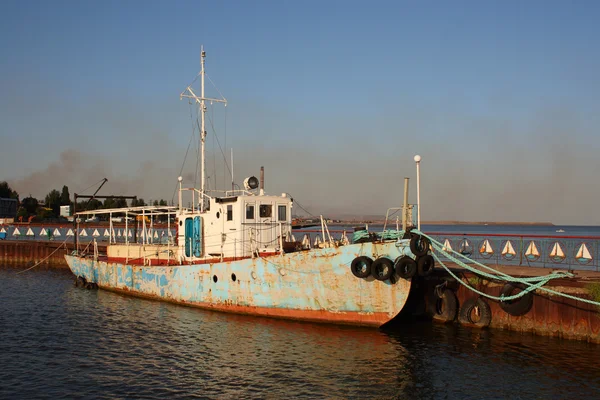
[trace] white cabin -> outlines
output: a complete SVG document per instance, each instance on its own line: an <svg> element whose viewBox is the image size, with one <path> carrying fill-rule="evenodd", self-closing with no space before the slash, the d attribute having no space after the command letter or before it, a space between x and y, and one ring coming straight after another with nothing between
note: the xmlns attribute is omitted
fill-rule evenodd
<svg viewBox="0 0 600 400"><path fill-rule="evenodd" d="M257 195L243 191L241 195L222 197L212 197L208 199L206 210L182 210L177 216L177 235L178 255L181 262L197 263L206 260L224 261L283 252L283 243L287 235L291 233L292 227L291 219L293 199L286 194L279 196L261 194Z"/></svg>

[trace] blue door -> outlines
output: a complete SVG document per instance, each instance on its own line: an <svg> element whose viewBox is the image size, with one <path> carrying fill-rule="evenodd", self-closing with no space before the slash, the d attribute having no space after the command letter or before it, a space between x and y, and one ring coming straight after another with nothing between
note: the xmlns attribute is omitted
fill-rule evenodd
<svg viewBox="0 0 600 400"><path fill-rule="evenodd" d="M185 223L185 253L186 257L191 257L192 253L192 248L193 226L193 219L191 218L186 218Z"/></svg>
<svg viewBox="0 0 600 400"><path fill-rule="evenodd" d="M201 257L202 253L202 218L196 215L193 222L193 255L196 257Z"/></svg>

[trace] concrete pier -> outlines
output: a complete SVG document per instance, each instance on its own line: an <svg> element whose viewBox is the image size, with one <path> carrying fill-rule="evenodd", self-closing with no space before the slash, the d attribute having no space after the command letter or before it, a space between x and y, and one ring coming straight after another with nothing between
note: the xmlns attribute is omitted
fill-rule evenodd
<svg viewBox="0 0 600 400"><path fill-rule="evenodd" d="M514 316L509 314L502 309L499 302L489 299L484 300L489 304L492 316L490 326L492 328L523 332L542 335L600 343L600 308L592 304L548 293L538 289L533 295L533 305L530 311L521 316ZM565 278L552 280L545 286L558 292L572 295L581 298L599 301L594 295L594 291L600 288L600 273L592 271L571 271L575 276L571 278ZM481 297L463 285L450 278L448 273L440 267L436 267L434 274L423 280L425 297L425 301L431 301L431 296L436 286L446 282L446 287L455 291L458 301L459 307L471 298ZM482 292L499 297L505 282L493 282L479 277L473 273L454 265L449 265L450 269L464 282ZM509 275L517 277L526 277L547 275L555 270L546 268L503 266L493 266L498 270Z"/></svg>
<svg viewBox="0 0 600 400"><path fill-rule="evenodd" d="M69 254L74 250L74 245L71 239L65 242L61 241L44 241L22 240L0 240L0 264L17 265L32 265L40 262L40 267L49 267L68 268L64 255ZM98 244L99 252L106 252L106 244ZM82 250L86 245L80 244Z"/></svg>

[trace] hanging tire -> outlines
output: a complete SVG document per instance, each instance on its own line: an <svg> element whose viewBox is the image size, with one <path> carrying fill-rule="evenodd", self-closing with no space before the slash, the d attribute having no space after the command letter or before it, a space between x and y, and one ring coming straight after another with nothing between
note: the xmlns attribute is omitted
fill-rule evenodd
<svg viewBox="0 0 600 400"><path fill-rule="evenodd" d="M441 296L438 296L437 290L432 291L428 304L428 310L434 320L442 322L451 322L456 319L458 312L458 301L456 295L452 290L446 288L442 291Z"/></svg>
<svg viewBox="0 0 600 400"><path fill-rule="evenodd" d="M435 261L432 255L426 255L421 257L417 260L417 271L419 276L427 276L431 274L432 273L435 266Z"/></svg>
<svg viewBox="0 0 600 400"><path fill-rule="evenodd" d="M428 252L430 248L430 243L429 239L419 235L413 235L410 242L410 250L416 257L425 256Z"/></svg>
<svg viewBox="0 0 600 400"><path fill-rule="evenodd" d="M521 297L513 300L503 301L500 302L500 307L507 313L514 316L521 316L526 314L532 309L534 297L532 292L529 292ZM506 283L501 291L501 296L508 297L518 293L526 289L526 285L519 283Z"/></svg>
<svg viewBox="0 0 600 400"><path fill-rule="evenodd" d="M404 279L411 279L416 274L417 270L417 265L415 261L411 257L405 256L397 259L395 263L395 271L398 276Z"/></svg>
<svg viewBox="0 0 600 400"><path fill-rule="evenodd" d="M376 279L381 281L385 281L391 278L394 273L394 266L391 260L385 257L381 257L374 261L371 266L371 275Z"/></svg>
<svg viewBox="0 0 600 400"><path fill-rule="evenodd" d="M359 278L367 278L371 273L371 268L373 263L372 259L366 256L359 256L352 261L351 266L351 270L354 275Z"/></svg>
<svg viewBox="0 0 600 400"><path fill-rule="evenodd" d="M459 321L463 324L468 324L480 328L484 328L490 325L492 316L490 306L484 299L479 297L480 298L470 298L464 302L460 309L459 316Z"/></svg>

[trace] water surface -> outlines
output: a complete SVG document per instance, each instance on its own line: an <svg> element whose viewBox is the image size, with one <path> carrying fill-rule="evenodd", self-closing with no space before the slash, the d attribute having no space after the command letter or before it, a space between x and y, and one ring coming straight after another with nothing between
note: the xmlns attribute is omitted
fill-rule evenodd
<svg viewBox="0 0 600 400"><path fill-rule="evenodd" d="M176 398L245 398L422 399L600 399L600 345L498 331L479 331L453 326L407 323L392 331L331 326L216 313L167 303L128 297L104 291L88 291L73 287L71 274L64 270L35 270L19 275L14 267L0 267L0 397L8 399L31 398L142 398L153 399Z"/></svg>

